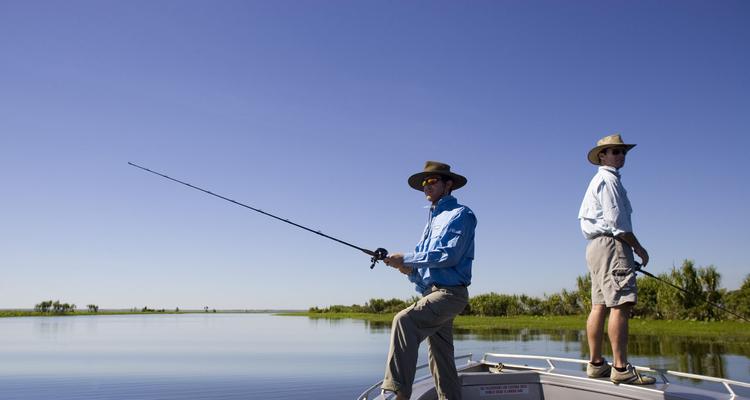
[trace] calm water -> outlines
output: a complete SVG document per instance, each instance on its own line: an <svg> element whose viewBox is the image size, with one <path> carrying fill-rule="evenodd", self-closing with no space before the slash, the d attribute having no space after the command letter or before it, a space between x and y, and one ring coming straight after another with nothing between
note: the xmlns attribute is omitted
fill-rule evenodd
<svg viewBox="0 0 750 400"><path fill-rule="evenodd" d="M290 399L302 394L309 399L353 399L364 389L382 378L389 332L388 327L355 320L315 320L304 317L283 317L264 314L184 314L180 315L159 315L91 316L0 319L0 399ZM750 343L716 338L712 341L671 337L638 336L631 338L631 361L637 364L750 381ZM499 330L490 334L457 333L456 352L480 355L486 352L519 353L582 358L588 353L583 332L568 331ZM427 360L423 352L419 363Z"/></svg>

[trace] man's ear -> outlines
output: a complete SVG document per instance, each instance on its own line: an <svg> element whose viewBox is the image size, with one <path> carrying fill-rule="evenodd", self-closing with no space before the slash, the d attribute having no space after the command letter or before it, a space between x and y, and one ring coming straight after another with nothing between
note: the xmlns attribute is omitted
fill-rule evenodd
<svg viewBox="0 0 750 400"><path fill-rule="evenodd" d="M450 192L453 188L454 181L452 180L446 180L445 183L446 191L450 193Z"/></svg>

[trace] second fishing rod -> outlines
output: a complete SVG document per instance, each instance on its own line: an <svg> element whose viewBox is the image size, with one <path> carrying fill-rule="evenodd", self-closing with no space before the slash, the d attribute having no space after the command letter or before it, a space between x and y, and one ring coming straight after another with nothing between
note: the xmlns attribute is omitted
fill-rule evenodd
<svg viewBox="0 0 750 400"><path fill-rule="evenodd" d="M647 276L689 295L694 298L696 298L720 310L730 314L747 322L750 322L750 320L744 316L730 310L716 303L711 301L703 296L699 294L691 292L684 288L674 284L651 273L642 269L643 265L637 262L635 264L635 271Z"/></svg>
<svg viewBox="0 0 750 400"><path fill-rule="evenodd" d="M129 165L170 180L221 199L270 217L315 234L337 242L360 251L372 257L370 268L372 270L377 262L385 259L388 255L388 251L383 248L377 248L375 251L360 247L345 241L310 228L275 215L215 193L205 189L152 170L128 161Z"/></svg>

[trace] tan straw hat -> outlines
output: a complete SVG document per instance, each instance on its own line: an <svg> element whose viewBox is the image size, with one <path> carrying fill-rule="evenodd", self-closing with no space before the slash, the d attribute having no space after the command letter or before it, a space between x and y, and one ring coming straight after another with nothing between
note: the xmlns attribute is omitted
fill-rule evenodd
<svg viewBox="0 0 750 400"><path fill-rule="evenodd" d="M613 147L625 147L628 151L637 145L635 144L627 144L623 143L622 139L620 134L612 134L601 139L597 142L597 146L590 150L588 154L588 160L592 163L596 165L601 165L598 154L602 151L608 148Z"/></svg>
<svg viewBox="0 0 750 400"><path fill-rule="evenodd" d="M408 182L409 186L419 191L423 191L422 182L426 177L433 175L440 175L448 178L453 181L453 190L463 187L467 182L467 178L450 171L450 165L435 161L427 161L425 164L424 170L413 175L408 178Z"/></svg>

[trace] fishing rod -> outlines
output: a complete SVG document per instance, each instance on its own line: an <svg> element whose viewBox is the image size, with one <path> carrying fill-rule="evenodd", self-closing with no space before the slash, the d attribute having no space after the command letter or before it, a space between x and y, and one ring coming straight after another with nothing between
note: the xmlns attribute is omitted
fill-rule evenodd
<svg viewBox="0 0 750 400"><path fill-rule="evenodd" d="M291 221L261 210L204 189L147 168L128 161L128 164L132 166L173 181L208 194L219 198L243 207L297 227L318 235L332 240L358 250L372 257L370 269L373 269L377 262L386 258L388 254L387 250L383 248L378 248L374 251L369 250L355 245L334 237L325 234L320 231L309 228Z"/></svg>
<svg viewBox="0 0 750 400"><path fill-rule="evenodd" d="M708 304L713 306L719 309L735 316L745 321L750 322L750 320L743 316L727 309L721 305L717 304L698 294L689 291L681 287L671 283L652 274L642 269L642 264L635 262L636 267L635 270L647 276L657 280L668 285L685 293L691 296L696 297L702 300Z"/></svg>

